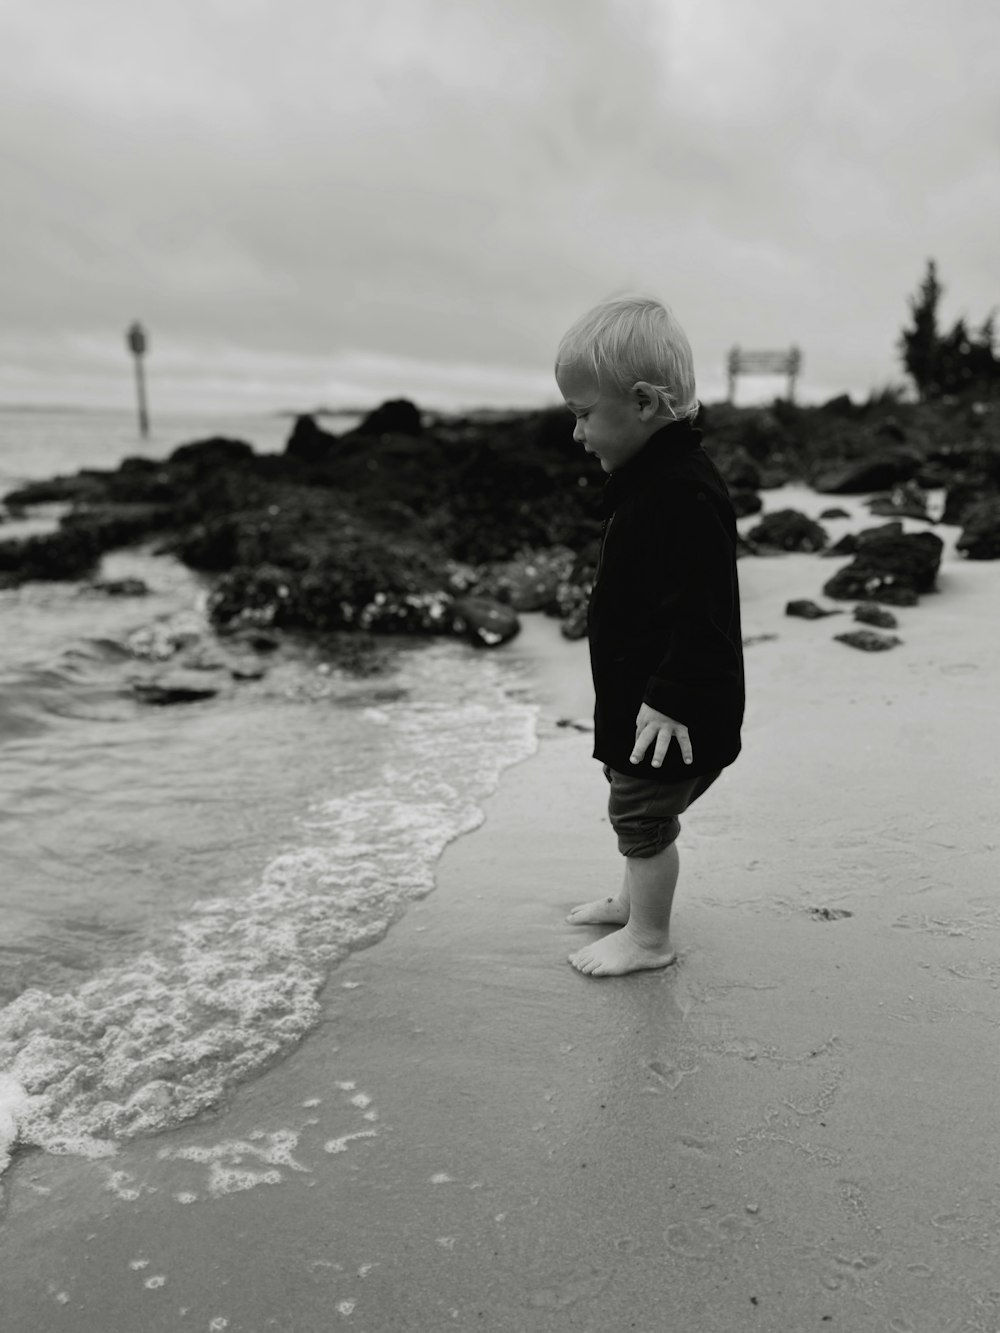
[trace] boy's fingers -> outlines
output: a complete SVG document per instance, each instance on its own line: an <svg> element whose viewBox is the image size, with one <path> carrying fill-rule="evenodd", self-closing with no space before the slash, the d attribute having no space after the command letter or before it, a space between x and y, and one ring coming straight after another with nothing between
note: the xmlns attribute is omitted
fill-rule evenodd
<svg viewBox="0 0 1000 1333"><path fill-rule="evenodd" d="M684 762L690 764L693 760L693 752L688 731L686 727L682 727L676 734Z"/></svg>
<svg viewBox="0 0 1000 1333"><path fill-rule="evenodd" d="M638 763L647 749L652 738L647 734L651 728L648 725L637 731L636 738L630 760L633 763Z"/></svg>

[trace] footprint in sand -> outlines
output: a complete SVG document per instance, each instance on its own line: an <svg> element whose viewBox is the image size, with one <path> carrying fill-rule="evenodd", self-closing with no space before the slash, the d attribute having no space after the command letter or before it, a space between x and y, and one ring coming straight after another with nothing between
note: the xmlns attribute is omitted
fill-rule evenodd
<svg viewBox="0 0 1000 1333"><path fill-rule="evenodd" d="M753 1226L752 1220L731 1213L717 1220L702 1219L692 1222L676 1223L669 1226L664 1233L667 1248L681 1257L702 1260L712 1257L722 1249L739 1242L748 1236Z"/></svg>
<svg viewBox="0 0 1000 1333"><path fill-rule="evenodd" d="M532 1306L545 1309L564 1309L583 1299L591 1299L599 1294L608 1283L612 1275L610 1271L583 1270L568 1275L544 1286L535 1289L529 1296L529 1301Z"/></svg>

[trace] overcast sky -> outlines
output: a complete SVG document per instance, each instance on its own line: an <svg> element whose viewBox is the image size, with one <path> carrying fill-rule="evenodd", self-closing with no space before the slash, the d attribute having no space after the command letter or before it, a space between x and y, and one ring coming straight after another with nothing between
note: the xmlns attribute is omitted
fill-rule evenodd
<svg viewBox="0 0 1000 1333"><path fill-rule="evenodd" d="M553 401L552 352L566 325L596 300L629 290L666 299L690 335L703 400L722 396L727 347L804 349L803 397L815 399L902 381L894 344L928 257L937 258L949 321L965 312L977 325L1000 300L1000 5L990 0L319 0L0 0L0 403L132 404L124 330L137 317L150 329L148 369L154 406L261 410L366 403L405 393L427 407Z"/></svg>

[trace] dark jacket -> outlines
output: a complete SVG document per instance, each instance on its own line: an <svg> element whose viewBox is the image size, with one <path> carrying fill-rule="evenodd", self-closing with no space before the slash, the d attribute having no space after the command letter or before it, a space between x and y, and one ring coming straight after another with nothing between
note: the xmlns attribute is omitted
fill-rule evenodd
<svg viewBox="0 0 1000 1333"><path fill-rule="evenodd" d="M668 783L714 771L732 763L739 753L745 695L736 553L736 522L725 483L700 445L701 431L685 423L673 423L655 433L636 456L608 477L602 498L605 530L589 611L590 652L596 699L594 757L616 770ZM630 764L637 712L643 702L689 727L693 764L684 764L677 741L673 738L661 768L651 767L652 745L638 764Z"/></svg>

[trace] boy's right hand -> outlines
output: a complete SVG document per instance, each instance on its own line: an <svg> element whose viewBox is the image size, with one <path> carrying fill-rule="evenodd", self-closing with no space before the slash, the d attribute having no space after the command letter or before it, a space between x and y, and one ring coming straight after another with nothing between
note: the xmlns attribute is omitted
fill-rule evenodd
<svg viewBox="0 0 1000 1333"><path fill-rule="evenodd" d="M654 747L651 761L652 767L661 767L672 738L676 737L685 765L693 762L693 752L687 726L643 703L636 718L636 739L629 762L638 764L652 743Z"/></svg>

